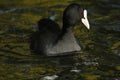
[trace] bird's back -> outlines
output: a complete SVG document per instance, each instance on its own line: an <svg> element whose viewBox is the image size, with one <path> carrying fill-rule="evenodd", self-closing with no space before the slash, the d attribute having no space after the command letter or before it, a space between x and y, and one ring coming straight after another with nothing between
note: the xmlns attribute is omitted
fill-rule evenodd
<svg viewBox="0 0 120 80"><path fill-rule="evenodd" d="M32 50L33 51L37 53L45 53L46 52L46 48L47 48L53 45L53 44L57 38L60 33L60 29L59 25L55 22L49 19L43 19L39 21L38 22L38 28L39 30L38 31L33 33L31 37L31 43L30 47Z"/></svg>
<svg viewBox="0 0 120 80"><path fill-rule="evenodd" d="M59 34L60 30L60 28L58 24L54 21L50 19L43 19L39 21L38 22L38 26L39 32L43 32L43 31L47 32L48 30L48 34L50 32L55 34Z"/></svg>

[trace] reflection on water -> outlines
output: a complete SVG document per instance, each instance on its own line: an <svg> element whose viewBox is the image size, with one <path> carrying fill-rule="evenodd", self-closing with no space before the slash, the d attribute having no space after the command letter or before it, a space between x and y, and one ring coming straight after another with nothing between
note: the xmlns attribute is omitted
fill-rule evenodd
<svg viewBox="0 0 120 80"><path fill-rule="evenodd" d="M120 17L119 15L120 11L120 1L118 0L77 0L75 1L71 0L61 1L55 0L57 1L39 0L34 1L32 0L23 0L19 1L11 0L5 0L0 2L0 36L0 60L1 58L0 65L0 80L20 80L24 79L31 80L39 80L41 77L49 75L53 75L58 74L59 76L57 80L81 80L99 80L97 79L104 80L119 80L120 78L120 61L119 63L120 57L120 19L119 21ZM39 19L49 17L52 13L56 12L56 22L60 24L61 26L62 18L62 13L65 7L72 2L76 2L81 4L84 8L88 10L88 18L90 22L91 26L91 30L87 32L86 27L85 29L81 23L81 27L77 26L76 27L74 32L76 37L78 41L82 46L82 50L79 55L70 56L58 57L48 57L31 54L31 53L29 49L29 37L33 31L34 31L38 28L36 28L36 23ZM75 70L77 69L81 71L77 73L71 72L70 71L71 69Z"/></svg>

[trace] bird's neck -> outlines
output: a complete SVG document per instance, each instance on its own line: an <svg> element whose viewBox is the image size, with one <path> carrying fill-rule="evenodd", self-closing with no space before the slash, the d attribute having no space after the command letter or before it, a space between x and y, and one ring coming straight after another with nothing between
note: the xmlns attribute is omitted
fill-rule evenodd
<svg viewBox="0 0 120 80"><path fill-rule="evenodd" d="M64 37L68 35L69 37L72 33L73 36L72 27L67 27L67 25L63 25L62 30L61 28L61 32L57 39L56 38L55 44L56 44L61 40L64 38L66 38Z"/></svg>
<svg viewBox="0 0 120 80"><path fill-rule="evenodd" d="M61 39L61 40L65 40L72 39L70 40L74 39L75 41L75 37L74 36L72 27L68 27L70 28L65 28L67 29L60 34L62 34Z"/></svg>

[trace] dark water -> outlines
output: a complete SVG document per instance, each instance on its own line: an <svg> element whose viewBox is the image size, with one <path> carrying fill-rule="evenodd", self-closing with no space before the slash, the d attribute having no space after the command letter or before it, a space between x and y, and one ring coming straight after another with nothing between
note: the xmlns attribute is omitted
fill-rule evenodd
<svg viewBox="0 0 120 80"><path fill-rule="evenodd" d="M119 80L120 78L120 1L118 0L63 0L58 0L54 1L44 0L19 0L21 1L15 0L1 0L0 3L0 80L40 80L40 78L46 76L50 75L59 74L60 75L57 80ZM82 24L76 26L74 32L76 37L78 41L82 46L82 51L77 55L72 56L56 57L48 57L36 55L32 54L29 49L29 38L32 32L36 31L37 27L36 23L40 19L49 17L54 11L56 14L56 20L61 26L62 24L62 13L64 9L68 4L73 3L73 2L80 3L84 8L88 10L88 18L90 22L91 28L92 29L88 31ZM76 69L81 71L77 73L70 72L71 69Z"/></svg>

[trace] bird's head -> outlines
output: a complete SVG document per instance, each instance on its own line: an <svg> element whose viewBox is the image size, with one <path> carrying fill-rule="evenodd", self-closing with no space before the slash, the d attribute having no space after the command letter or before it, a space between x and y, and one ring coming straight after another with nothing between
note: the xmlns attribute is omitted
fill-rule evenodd
<svg viewBox="0 0 120 80"><path fill-rule="evenodd" d="M64 11L63 16L63 26L65 24L67 26L73 26L77 23L81 21L86 27L88 29L90 29L89 20L88 22L87 15L87 10L82 9L82 8L79 4L75 3L72 3L74 4L70 4Z"/></svg>

